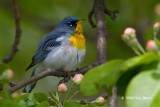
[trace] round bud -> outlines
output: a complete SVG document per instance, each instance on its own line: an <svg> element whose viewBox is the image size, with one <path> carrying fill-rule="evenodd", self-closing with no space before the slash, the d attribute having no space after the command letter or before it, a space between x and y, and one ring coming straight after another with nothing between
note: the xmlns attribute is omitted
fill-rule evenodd
<svg viewBox="0 0 160 107"><path fill-rule="evenodd" d="M136 38L135 29L130 27L127 27L124 31L124 35L123 33L122 38L124 41L125 42L128 44L130 44L130 42L131 40Z"/></svg>
<svg viewBox="0 0 160 107"><path fill-rule="evenodd" d="M156 37L157 35L160 30L160 22L156 22L153 27L155 35Z"/></svg>
<svg viewBox="0 0 160 107"><path fill-rule="evenodd" d="M81 74L75 74L74 78L72 79L73 81L76 85L80 85L80 83L81 83L83 79L83 75Z"/></svg>
<svg viewBox="0 0 160 107"><path fill-rule="evenodd" d="M3 74L3 77L4 75L7 79L11 79L12 78L14 74L12 70L10 69L6 70Z"/></svg>
<svg viewBox="0 0 160 107"><path fill-rule="evenodd" d="M156 49L156 44L154 40L149 40L146 45L146 47L148 51L152 51Z"/></svg>
<svg viewBox="0 0 160 107"><path fill-rule="evenodd" d="M127 27L124 32L124 34L130 36L135 37L135 29L130 27Z"/></svg>
<svg viewBox="0 0 160 107"><path fill-rule="evenodd" d="M103 106L105 104L105 100L104 97L101 96L99 97L95 100L96 104Z"/></svg>
<svg viewBox="0 0 160 107"><path fill-rule="evenodd" d="M160 22L156 22L154 25L154 28L160 28Z"/></svg>
<svg viewBox="0 0 160 107"><path fill-rule="evenodd" d="M60 85L59 83L58 90L59 91L63 93L65 93L67 91L67 87L64 83L61 83Z"/></svg>

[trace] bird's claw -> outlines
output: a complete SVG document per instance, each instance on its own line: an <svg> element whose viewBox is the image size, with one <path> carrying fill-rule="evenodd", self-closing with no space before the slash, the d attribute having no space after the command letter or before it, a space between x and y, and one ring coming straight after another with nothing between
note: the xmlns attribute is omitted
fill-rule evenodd
<svg viewBox="0 0 160 107"><path fill-rule="evenodd" d="M66 71L64 71L64 76L67 77L68 76L68 72Z"/></svg>

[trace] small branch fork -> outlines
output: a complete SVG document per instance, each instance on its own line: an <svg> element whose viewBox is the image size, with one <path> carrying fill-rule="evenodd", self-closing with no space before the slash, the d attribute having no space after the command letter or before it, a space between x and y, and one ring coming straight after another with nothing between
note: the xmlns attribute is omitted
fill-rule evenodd
<svg viewBox="0 0 160 107"><path fill-rule="evenodd" d="M105 6L104 10L105 14L109 15L112 20L115 21L116 18L116 14L119 13L119 9L117 9L113 11L108 10ZM92 18L92 17L94 14L94 5L93 8L91 10L88 14L88 20L92 27L95 28L96 26L93 21Z"/></svg>
<svg viewBox="0 0 160 107"><path fill-rule="evenodd" d="M117 9L113 11L111 11L106 8L105 9L105 13L109 15L112 20L115 21L116 17L116 14L119 13L119 9Z"/></svg>
<svg viewBox="0 0 160 107"><path fill-rule="evenodd" d="M20 41L21 33L22 31L21 30L20 19L19 12L17 4L17 0L13 0L13 9L15 24L16 30L15 37L14 41L12 45L11 50L8 56L4 57L3 62L4 63L8 63L12 60L16 53L17 51L18 53L18 49L17 45L18 45Z"/></svg>
<svg viewBox="0 0 160 107"><path fill-rule="evenodd" d="M88 20L92 27L95 28L96 26L93 21L92 18L92 17L94 13L94 8L92 8L88 15Z"/></svg>
<svg viewBox="0 0 160 107"><path fill-rule="evenodd" d="M88 66L81 69L75 71L69 72L67 76L65 76L66 74L65 75L64 71L57 70L53 69L48 69L43 72L40 73L34 76L33 76L26 80L22 81L18 83L10 82L10 84L11 88L7 90L9 93L12 93L25 86L26 86L26 85L39 80L47 76L53 76L60 77L64 77L64 79L60 81L61 84L61 82L65 83L63 82L68 82L70 79L72 77L76 74L84 74L89 70L94 67L98 66L100 64L96 62L97 63L94 63Z"/></svg>

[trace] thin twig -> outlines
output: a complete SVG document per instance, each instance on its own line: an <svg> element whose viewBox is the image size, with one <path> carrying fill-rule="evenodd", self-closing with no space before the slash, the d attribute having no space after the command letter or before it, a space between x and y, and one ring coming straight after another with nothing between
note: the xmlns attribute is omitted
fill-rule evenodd
<svg viewBox="0 0 160 107"><path fill-rule="evenodd" d="M64 71L61 71L53 69L49 69L45 70L45 71L38 74L29 78L29 79L22 81L18 83L16 83L18 84L7 90L9 93L12 93L21 88L29 84L39 80L42 78L47 77L45 76L49 76L53 75L51 76L61 77L65 77L65 75ZM97 62L95 63L94 63L88 66L78 70L69 72L68 75L70 77L75 75L76 74L85 74L86 72L92 68L93 68L99 65Z"/></svg>
<svg viewBox="0 0 160 107"><path fill-rule="evenodd" d="M19 12L17 4L17 1L15 0L13 0L13 10L15 23L16 31L14 41L11 48L9 55L3 58L3 63L9 63L13 58L18 50L17 44L18 45L20 41L21 33L22 31L21 30L20 19Z"/></svg>
<svg viewBox="0 0 160 107"><path fill-rule="evenodd" d="M67 101L68 102L79 93L80 93L80 91L76 91Z"/></svg>
<svg viewBox="0 0 160 107"><path fill-rule="evenodd" d="M62 83L68 82L71 78L72 77L68 76L66 77L65 77L61 80L60 80L58 85Z"/></svg>
<svg viewBox="0 0 160 107"><path fill-rule="evenodd" d="M73 84L73 85L67 94L65 98L63 103L65 103L66 102L68 97L69 97L70 94L73 90L75 86L75 84Z"/></svg>
<svg viewBox="0 0 160 107"><path fill-rule="evenodd" d="M116 18L116 13L119 13L119 9L115 10L116 11L111 11L106 8L105 9L105 13L109 15L114 22Z"/></svg>
<svg viewBox="0 0 160 107"><path fill-rule="evenodd" d="M94 13L94 8L92 8L88 15L88 20L92 27L95 28L96 26L93 21L92 18L92 17Z"/></svg>

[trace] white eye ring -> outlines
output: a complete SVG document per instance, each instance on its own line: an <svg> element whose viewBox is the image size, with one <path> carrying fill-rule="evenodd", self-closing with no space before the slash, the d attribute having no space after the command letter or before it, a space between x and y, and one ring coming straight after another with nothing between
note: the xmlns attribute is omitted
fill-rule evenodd
<svg viewBox="0 0 160 107"><path fill-rule="evenodd" d="M70 26L73 26L71 22L68 22L69 27Z"/></svg>

